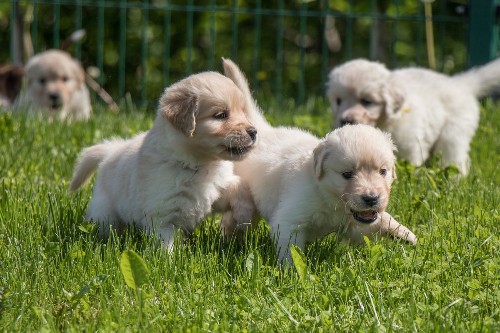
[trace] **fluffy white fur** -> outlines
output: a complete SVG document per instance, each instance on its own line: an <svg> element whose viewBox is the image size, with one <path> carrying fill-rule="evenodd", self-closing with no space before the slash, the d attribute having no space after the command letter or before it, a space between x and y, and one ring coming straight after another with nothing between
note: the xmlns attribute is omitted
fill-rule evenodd
<svg viewBox="0 0 500 333"><path fill-rule="evenodd" d="M16 107L23 109L29 108L35 111L40 111L48 115L50 119L57 118L64 120L85 120L89 118L91 114L91 106L89 92L85 83L85 74L83 69L79 62L74 59L66 52L59 50L49 50L38 54L31 58L25 66L26 88L25 93L21 95Z"/></svg>
<svg viewBox="0 0 500 333"><path fill-rule="evenodd" d="M232 161L243 159L255 144L257 132L247 118L247 111L241 91L226 76L213 72L206 72L191 76L167 88L161 98L156 119L152 129L129 140L115 139L84 149L79 158L69 190L75 190L84 184L98 166L98 173L94 187L94 193L87 212L87 218L101 224L103 234L112 226L119 228L121 224L136 224L145 230L158 233L167 248L172 249L175 231L180 230L189 234L213 209L223 211L233 208L236 220L250 221L254 209L247 189L243 187L238 176L234 176Z"/></svg>
<svg viewBox="0 0 500 333"><path fill-rule="evenodd" d="M259 144L246 159L235 163L235 171L248 185L259 213L270 225L272 234L277 238L280 249L279 255L281 259L290 260L289 244L294 244L302 248L307 243L335 231L354 243L362 241L364 235L371 236L377 233L388 234L402 238L414 244L417 240L413 233L395 220L385 211L389 198L390 187L395 176L393 146L389 136L374 128L366 125L346 126L327 135L324 139L320 139L300 129L283 127L272 127L265 119L253 100L244 75L232 61L224 60L225 74L234 81L245 95L248 108L252 110L250 117L259 132ZM223 224L231 224L230 213L224 215Z"/></svg>
<svg viewBox="0 0 500 333"><path fill-rule="evenodd" d="M482 67L476 68L451 77L430 70L419 68L407 68L390 71L382 64L362 59L355 59L335 68L329 73L328 94L334 118L334 128L347 124L362 123L378 127L390 133L398 149L398 156L407 160L414 165L420 166L434 153L441 153L443 166L456 165L464 176L468 173L470 144L479 123L479 107L477 98L487 95L500 84L500 60L496 60Z"/></svg>

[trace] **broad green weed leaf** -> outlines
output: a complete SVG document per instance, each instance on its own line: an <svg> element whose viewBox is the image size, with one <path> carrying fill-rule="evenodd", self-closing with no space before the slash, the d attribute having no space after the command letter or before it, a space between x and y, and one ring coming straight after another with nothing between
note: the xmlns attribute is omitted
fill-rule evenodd
<svg viewBox="0 0 500 333"><path fill-rule="evenodd" d="M79 249L74 249L70 254L71 258L76 259L80 259L84 257L85 256L85 252L83 250Z"/></svg>
<svg viewBox="0 0 500 333"><path fill-rule="evenodd" d="M71 298L72 303L76 303L82 299L86 294L90 293L90 292L92 288L101 284L105 281L108 276L108 275L104 274L100 274L92 278L89 282L89 283L81 287L78 293Z"/></svg>
<svg viewBox="0 0 500 333"><path fill-rule="evenodd" d="M245 264L247 271L251 277L251 278L254 283L258 283L258 279L261 266L261 262L260 257L259 255L252 252L248 256L246 260Z"/></svg>
<svg viewBox="0 0 500 333"><path fill-rule="evenodd" d="M301 249L294 245L293 246L292 244L290 249L293 262L298 274L301 281L305 282L308 275L307 266L305 260L305 256L302 251Z"/></svg>
<svg viewBox="0 0 500 333"><path fill-rule="evenodd" d="M256 255L252 252L247 257L245 265L248 272L253 276L259 275L258 274L261 264L260 260L260 256L258 254Z"/></svg>
<svg viewBox="0 0 500 333"><path fill-rule="evenodd" d="M85 233L91 233L94 228L95 228L95 224L89 223L85 223L78 226L79 230L80 230Z"/></svg>
<svg viewBox="0 0 500 333"><path fill-rule="evenodd" d="M385 248L381 245L379 244L375 244L377 245L374 245L369 248L371 259L372 263L376 261L386 253L386 252Z"/></svg>
<svg viewBox="0 0 500 333"><path fill-rule="evenodd" d="M370 248L371 244L370 240L367 236L363 236L363 239L367 247Z"/></svg>
<svg viewBox="0 0 500 333"><path fill-rule="evenodd" d="M428 173L425 174L427 179L428 179L430 186L431 184L432 189L437 190L437 185L435 181L432 176Z"/></svg>
<svg viewBox="0 0 500 333"><path fill-rule="evenodd" d="M121 256L120 264L120 268L125 280L126 284L131 288L135 290L140 287L147 282L150 272L143 259L138 254L131 250L125 250Z"/></svg>
<svg viewBox="0 0 500 333"><path fill-rule="evenodd" d="M253 269L255 257L253 252L247 256L245 263L245 266L247 270L248 273L251 274Z"/></svg>

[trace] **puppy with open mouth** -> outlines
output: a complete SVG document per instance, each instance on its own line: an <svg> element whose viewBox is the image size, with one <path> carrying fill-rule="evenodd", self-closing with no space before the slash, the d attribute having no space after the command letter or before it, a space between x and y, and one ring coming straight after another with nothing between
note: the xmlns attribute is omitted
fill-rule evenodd
<svg viewBox="0 0 500 333"><path fill-rule="evenodd" d="M250 122L243 94L231 80L217 72L206 72L189 76L167 88L160 99L157 115L152 129L129 140L115 139L84 149L80 155L70 186L71 191L77 190L88 180L94 171L98 168L93 197L87 212L87 218L100 224L102 233L106 234L110 228L133 223L146 230L156 232L162 239L166 248L172 248L175 233L180 230L188 234L212 211L232 210L236 220L247 221L251 219L254 207L248 190L233 172L233 161L243 160L253 148L257 138L257 131Z"/></svg>
<svg viewBox="0 0 500 333"><path fill-rule="evenodd" d="M224 60L225 75L232 79L245 95L247 107L251 111L250 119L259 131L259 144L246 159L235 163L235 172L248 184L259 214L270 224L272 234L278 241L280 259L290 260L290 243L303 248L306 243L335 232L340 236L354 243L363 242L363 236L372 236L376 234L391 235L415 244L417 239L409 229L399 223L386 211L392 182L396 178L394 147L389 135L367 125L351 125L335 130L322 139L297 128L273 127L266 121L252 97L245 77L236 64L228 60ZM228 229L242 227L236 223L229 212L224 215L223 221L224 227Z"/></svg>

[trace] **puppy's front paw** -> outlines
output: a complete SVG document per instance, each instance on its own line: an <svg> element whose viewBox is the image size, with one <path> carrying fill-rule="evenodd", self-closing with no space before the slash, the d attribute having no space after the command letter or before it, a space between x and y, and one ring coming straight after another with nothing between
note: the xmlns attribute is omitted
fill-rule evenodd
<svg viewBox="0 0 500 333"><path fill-rule="evenodd" d="M417 238L414 233L405 226L396 221L391 215L386 212L384 212L382 220L381 229L382 233L389 234L394 237L402 239L408 242L413 245L416 245L417 241Z"/></svg>
<svg viewBox="0 0 500 333"><path fill-rule="evenodd" d="M239 204L234 207L233 208L233 217L237 225L242 225L251 224L254 218L256 213L256 209L252 202L240 202Z"/></svg>
<svg viewBox="0 0 500 333"><path fill-rule="evenodd" d="M226 239L230 239L236 237L237 240L242 241L247 231L253 226L251 221L239 223L234 219L234 215L231 211L223 214L221 221L221 230L222 234Z"/></svg>
<svg viewBox="0 0 500 333"><path fill-rule="evenodd" d="M223 236L228 237L232 237L235 231L237 225L235 220L234 219L233 214L231 211L227 211L229 212L224 213L221 220L221 231Z"/></svg>
<svg viewBox="0 0 500 333"><path fill-rule="evenodd" d="M413 245L417 245L417 239L413 232L411 231L403 225L400 225L394 229L389 229L388 232L390 234L394 237L399 238L408 242Z"/></svg>

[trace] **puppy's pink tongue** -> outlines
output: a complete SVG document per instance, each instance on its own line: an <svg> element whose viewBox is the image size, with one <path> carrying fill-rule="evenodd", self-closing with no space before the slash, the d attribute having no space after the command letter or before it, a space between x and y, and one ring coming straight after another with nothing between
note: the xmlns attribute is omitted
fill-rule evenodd
<svg viewBox="0 0 500 333"><path fill-rule="evenodd" d="M359 212L358 215L360 217L367 220L371 219L378 213L375 211L366 211L362 212Z"/></svg>

